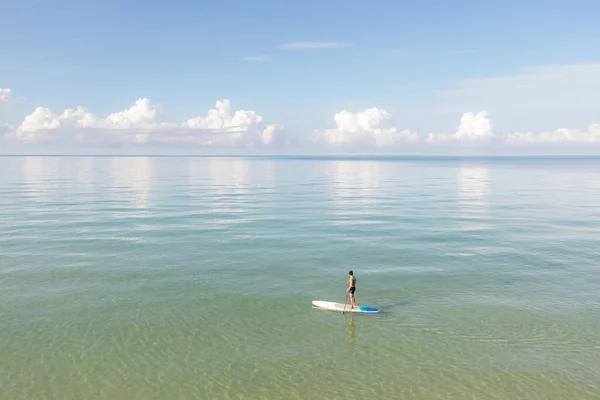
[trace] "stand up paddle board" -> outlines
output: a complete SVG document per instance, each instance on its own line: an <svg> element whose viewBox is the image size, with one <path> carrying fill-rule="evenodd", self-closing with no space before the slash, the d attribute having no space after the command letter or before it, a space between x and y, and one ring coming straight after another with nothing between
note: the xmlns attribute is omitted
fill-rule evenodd
<svg viewBox="0 0 600 400"><path fill-rule="evenodd" d="M313 306L326 310L337 311L341 312L348 311L346 312L367 313L378 313L380 310L377 308L362 306L357 306L351 309L350 308L350 304L346 304L333 302L314 300L316 301L312 301Z"/></svg>

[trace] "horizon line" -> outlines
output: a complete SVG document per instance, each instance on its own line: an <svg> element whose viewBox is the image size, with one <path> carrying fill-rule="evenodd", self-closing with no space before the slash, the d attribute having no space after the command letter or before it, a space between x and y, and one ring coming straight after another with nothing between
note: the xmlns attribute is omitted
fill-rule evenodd
<svg viewBox="0 0 600 400"><path fill-rule="evenodd" d="M427 154L229 154L225 153L221 154L88 154L84 153L62 154L43 153L0 154L0 157L121 157L126 158L130 157L173 158L261 158L326 158L431 158L528 158L600 158L600 154L497 154L493 155Z"/></svg>

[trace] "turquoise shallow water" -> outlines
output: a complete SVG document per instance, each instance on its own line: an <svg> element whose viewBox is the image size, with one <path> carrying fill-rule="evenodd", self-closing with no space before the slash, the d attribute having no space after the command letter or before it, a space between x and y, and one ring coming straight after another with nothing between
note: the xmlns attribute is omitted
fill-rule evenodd
<svg viewBox="0 0 600 400"><path fill-rule="evenodd" d="M371 159L286 158L36 157L0 157L0 387L2 399L582 399L600 399L600 159L485 159L401 158ZM311 300L343 301L348 269L357 272L357 303L382 308L380 315L350 315L312 309Z"/></svg>

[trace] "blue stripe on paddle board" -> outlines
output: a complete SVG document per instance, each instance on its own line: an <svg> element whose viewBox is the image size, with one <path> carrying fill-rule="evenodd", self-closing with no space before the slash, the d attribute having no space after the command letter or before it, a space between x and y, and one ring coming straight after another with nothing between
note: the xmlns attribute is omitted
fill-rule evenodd
<svg viewBox="0 0 600 400"><path fill-rule="evenodd" d="M359 309L364 312L377 312L380 310L376 308L363 306L364 307L360 307Z"/></svg>

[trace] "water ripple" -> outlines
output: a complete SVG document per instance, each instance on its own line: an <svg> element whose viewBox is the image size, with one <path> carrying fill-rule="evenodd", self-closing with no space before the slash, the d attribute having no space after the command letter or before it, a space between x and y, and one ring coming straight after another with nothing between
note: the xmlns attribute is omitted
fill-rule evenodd
<svg viewBox="0 0 600 400"><path fill-rule="evenodd" d="M0 171L6 171L0 184L0 328L0 385L3 398L88 399L295 399L600 399L600 347L596 338L600 327L599 172L598 161L564 161L560 164L527 160L369 159L73 157L0 157ZM357 303L382 307L379 315L350 315L312 309L311 299L345 300L347 270L354 269L358 278Z"/></svg>

